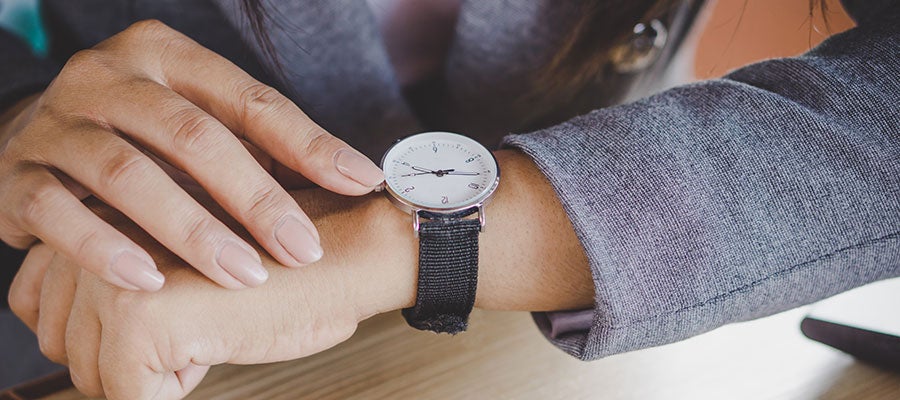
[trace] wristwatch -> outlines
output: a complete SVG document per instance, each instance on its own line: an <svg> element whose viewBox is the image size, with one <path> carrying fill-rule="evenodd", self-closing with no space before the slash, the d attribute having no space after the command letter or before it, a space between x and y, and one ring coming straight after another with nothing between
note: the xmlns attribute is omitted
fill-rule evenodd
<svg viewBox="0 0 900 400"><path fill-rule="evenodd" d="M449 132L428 132L413 135L397 141L383 156L382 165L385 175L384 190L391 201L403 211L411 214L413 230L419 241L418 287L415 306L402 310L403 316L413 328L454 334L466 330L469 315L474 305L478 268L478 236L485 226L484 206L492 197L498 187L500 175L498 163L490 151L472 138Z"/></svg>

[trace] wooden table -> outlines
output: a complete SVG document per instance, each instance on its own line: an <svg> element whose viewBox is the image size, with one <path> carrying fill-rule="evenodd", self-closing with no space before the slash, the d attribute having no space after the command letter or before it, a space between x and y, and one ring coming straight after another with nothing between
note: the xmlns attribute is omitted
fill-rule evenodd
<svg viewBox="0 0 900 400"><path fill-rule="evenodd" d="M684 398L737 399L900 399L900 374L884 371L855 361L851 357L803 337L798 328L805 309L798 309L760 320L729 326L680 343L620 355L589 363L575 360L549 344L535 328L528 313L474 312L469 332L455 337L441 336L415 331L407 327L398 313L384 314L363 323L354 337L335 348L305 359L268 365L215 367L189 399L584 399L680 399ZM45 398L56 400L84 399L75 389L67 389Z"/></svg>

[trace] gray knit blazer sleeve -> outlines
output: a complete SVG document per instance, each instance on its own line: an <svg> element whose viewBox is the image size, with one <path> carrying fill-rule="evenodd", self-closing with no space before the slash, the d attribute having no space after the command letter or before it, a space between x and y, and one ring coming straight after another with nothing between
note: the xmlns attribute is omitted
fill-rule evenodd
<svg viewBox="0 0 900 400"><path fill-rule="evenodd" d="M900 14L896 1L869 1L857 28L833 37L801 57L765 61L740 69L720 79L679 87L634 103L595 111L549 129L506 137L503 144L529 154L554 187L588 256L595 287L595 305L591 329L551 338L558 347L583 360L674 342L732 323L761 317L806 304L876 280L900 276Z"/></svg>

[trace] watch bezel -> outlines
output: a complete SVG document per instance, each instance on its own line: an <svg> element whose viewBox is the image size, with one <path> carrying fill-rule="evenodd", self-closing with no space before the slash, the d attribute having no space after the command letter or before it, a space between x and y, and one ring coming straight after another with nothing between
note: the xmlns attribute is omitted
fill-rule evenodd
<svg viewBox="0 0 900 400"><path fill-rule="evenodd" d="M486 150L491 157L495 166L496 176L489 188L482 197L476 197L474 201L458 207L450 208L437 208L417 204L404 198L394 191L388 183L384 182L383 187L388 196L389 200L400 209L409 214L415 214L421 211L425 211L437 214L452 214L475 207L483 208L494 196L499 185L501 173L498 162L492 151L477 141L467 136L458 133L445 131L429 131L409 135L395 140L391 147L386 150L383 155L381 161L381 168L384 170L387 155L397 146L403 141L413 137L426 134L439 133L449 134L459 136L471 140Z"/></svg>

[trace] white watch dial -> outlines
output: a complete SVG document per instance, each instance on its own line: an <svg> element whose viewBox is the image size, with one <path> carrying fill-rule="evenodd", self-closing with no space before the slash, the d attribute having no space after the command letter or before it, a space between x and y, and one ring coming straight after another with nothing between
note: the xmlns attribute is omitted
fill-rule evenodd
<svg viewBox="0 0 900 400"><path fill-rule="evenodd" d="M388 188L393 194L412 206L426 209L449 210L464 208L483 202L495 189L498 179L498 166L491 152L479 143L465 136L447 132L429 132L411 136L395 144L385 155L382 162Z"/></svg>

